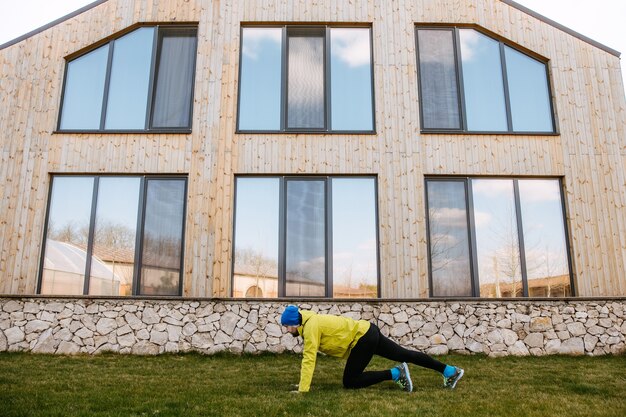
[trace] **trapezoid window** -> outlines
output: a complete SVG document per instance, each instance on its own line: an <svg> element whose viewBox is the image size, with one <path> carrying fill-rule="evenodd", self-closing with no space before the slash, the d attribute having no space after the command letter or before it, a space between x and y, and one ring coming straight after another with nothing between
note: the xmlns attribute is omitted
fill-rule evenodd
<svg viewBox="0 0 626 417"><path fill-rule="evenodd" d="M67 62L58 130L67 131L189 131L191 127L192 104L197 40L197 28L188 26L142 26L91 51Z"/></svg>
<svg viewBox="0 0 626 417"><path fill-rule="evenodd" d="M418 27L416 31L418 51L421 127L423 132L452 132L549 134L555 132L547 63L520 51L475 29L460 27Z"/></svg>

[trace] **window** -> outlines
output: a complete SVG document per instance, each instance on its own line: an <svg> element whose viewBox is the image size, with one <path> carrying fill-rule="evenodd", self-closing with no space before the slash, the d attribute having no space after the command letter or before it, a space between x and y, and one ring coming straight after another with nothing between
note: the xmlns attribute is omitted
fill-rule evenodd
<svg viewBox="0 0 626 417"><path fill-rule="evenodd" d="M417 27L417 34L421 122L422 131L498 133L498 132L543 134L555 132L548 79L547 64L515 49L474 29L446 27L427 28Z"/></svg>
<svg viewBox="0 0 626 417"><path fill-rule="evenodd" d="M233 271L233 297L335 297L372 298L378 296L378 247L376 195L376 179L371 177L246 177L236 177L235 228Z"/></svg>
<svg viewBox="0 0 626 417"><path fill-rule="evenodd" d="M515 297L560 297L569 296L573 293L561 190L561 181L557 179L444 178L431 178L426 180L431 295L436 296L478 296L486 298Z"/></svg>
<svg viewBox="0 0 626 417"><path fill-rule="evenodd" d="M242 132L373 132L374 128L371 28L367 27L284 26L280 27L243 27L241 33L241 45L238 128Z"/></svg>
<svg viewBox="0 0 626 417"><path fill-rule="evenodd" d="M196 44L196 28L175 26L139 27L138 28L67 63L58 129L62 131L188 131L191 127L192 99L195 68Z"/></svg>
<svg viewBox="0 0 626 417"><path fill-rule="evenodd" d="M39 290L40 294L125 296L130 295L181 295L183 238L186 191L186 179L177 177L97 176L69 176L53 175L47 219Z"/></svg>

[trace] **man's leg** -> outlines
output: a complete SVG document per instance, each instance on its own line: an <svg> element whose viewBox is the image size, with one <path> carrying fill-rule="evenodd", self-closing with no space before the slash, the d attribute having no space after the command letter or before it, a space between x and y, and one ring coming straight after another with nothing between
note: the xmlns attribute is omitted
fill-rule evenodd
<svg viewBox="0 0 626 417"><path fill-rule="evenodd" d="M443 374L446 367L446 364L440 362L426 354L418 351L405 349L380 333L377 349L374 353L378 355L397 362L406 362L434 370Z"/></svg>
<svg viewBox="0 0 626 417"><path fill-rule="evenodd" d="M380 371L372 371L364 372L378 346L379 342L380 333L377 327L372 324L366 334L361 337L351 352L347 360L343 376L343 385L347 388L363 388L387 380L392 380L392 375L390 370Z"/></svg>

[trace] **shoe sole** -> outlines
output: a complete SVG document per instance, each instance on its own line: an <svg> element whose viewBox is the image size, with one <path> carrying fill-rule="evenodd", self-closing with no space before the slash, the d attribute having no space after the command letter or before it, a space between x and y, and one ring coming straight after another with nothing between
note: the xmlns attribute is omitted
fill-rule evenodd
<svg viewBox="0 0 626 417"><path fill-rule="evenodd" d="M402 363L402 367L404 371L409 385L408 384L408 388L407 392L412 392L413 388L412 380L411 379L409 369L407 364L406 363Z"/></svg>
<svg viewBox="0 0 626 417"><path fill-rule="evenodd" d="M458 376L450 387L450 389L455 389L456 385L461 378L462 378L464 374L464 370L459 368L460 370L459 374Z"/></svg>

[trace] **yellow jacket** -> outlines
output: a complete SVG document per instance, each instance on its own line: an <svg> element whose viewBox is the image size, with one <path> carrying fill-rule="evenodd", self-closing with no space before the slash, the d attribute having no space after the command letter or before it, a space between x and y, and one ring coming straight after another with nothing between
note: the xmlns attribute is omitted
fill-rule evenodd
<svg viewBox="0 0 626 417"><path fill-rule="evenodd" d="M298 327L298 331L304 340L304 347L299 388L299 392L308 392L315 367L317 352L319 351L331 356L347 359L352 349L358 341L370 328L370 323L364 320L356 321L350 318L339 316L320 314L311 311L299 310L302 317L302 325Z"/></svg>

